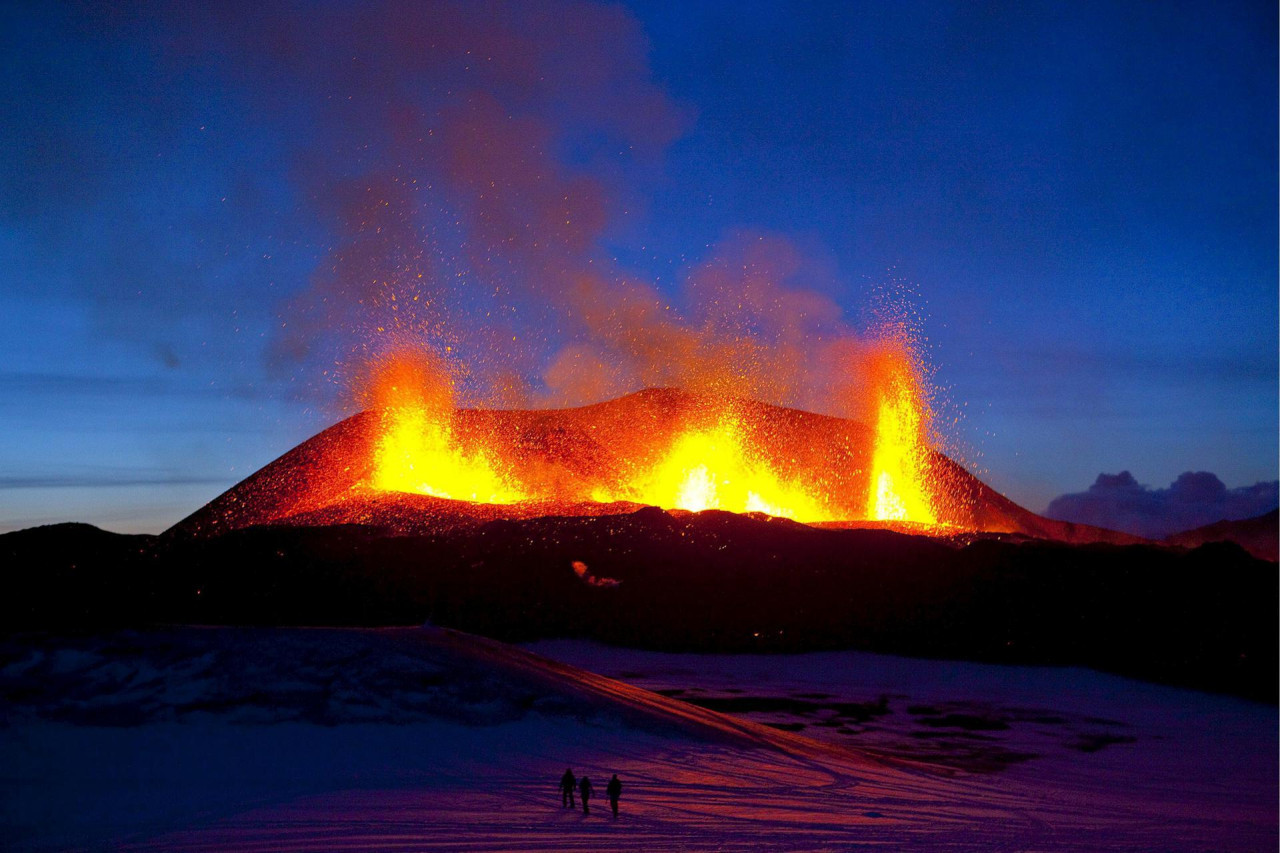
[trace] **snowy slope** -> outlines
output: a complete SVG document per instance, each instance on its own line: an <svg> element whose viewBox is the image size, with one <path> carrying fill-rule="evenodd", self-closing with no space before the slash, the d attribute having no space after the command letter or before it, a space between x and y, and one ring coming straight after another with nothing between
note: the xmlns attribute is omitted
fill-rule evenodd
<svg viewBox="0 0 1280 853"><path fill-rule="evenodd" d="M0 645L0 845L6 849L249 850L830 850L904 848L927 850L1267 849L1275 846L1275 813L1247 795L1228 803L1202 801L1195 813L1165 789L1137 798L1109 791L1105 778L1084 786L1061 771L1031 782L1008 774L971 774L918 763L872 759L854 750L726 716L487 640L437 629L174 629L101 635L12 637ZM598 804L589 816L560 809L555 783L566 765L592 777L598 790L614 771L624 780L622 816L615 824ZM733 658L693 662L701 672L721 661L732 676ZM798 686L817 676L801 667L793 675Z"/></svg>
<svg viewBox="0 0 1280 853"><path fill-rule="evenodd" d="M1254 848L1232 833L1252 823L1275 838L1280 780L1280 715L1275 705L1153 684L1078 668L1014 666L912 659L850 651L786 655L717 655L670 654L613 648L583 641L544 641L527 646L538 653L708 707L736 709L739 716L878 755L912 759L975 774L999 775L999 784L1030 786L1040 796L1063 797L1096 815L1129 813L1167 822L1170 838L1153 837L1150 849L1183 849L1200 836L1205 849L1274 849L1275 841ZM1221 836L1201 836L1215 821Z"/></svg>

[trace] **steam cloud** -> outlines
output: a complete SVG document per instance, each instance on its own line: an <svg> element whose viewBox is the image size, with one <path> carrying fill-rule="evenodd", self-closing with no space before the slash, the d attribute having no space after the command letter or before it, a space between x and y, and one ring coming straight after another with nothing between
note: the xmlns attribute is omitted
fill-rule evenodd
<svg viewBox="0 0 1280 853"><path fill-rule="evenodd" d="M218 67L252 93L261 114L303 115L308 126L305 137L291 137L294 176L338 236L307 288L290 298L270 355L278 370L318 375L334 366L350 380L360 361L427 339L460 368L461 403L578 405L654 384L717 390L858 416L858 337L832 299L806 285L821 274L782 236L745 232L731 235L688 269L675 295L617 264L604 248L605 237L643 203L643 187L660 172L662 153L692 121L690 110L672 100L653 79L639 23L619 7L570 0L551 4L377 3L341 10L322 7L303 15L269 6L253 28L235 16L197 9L179 22L181 51ZM221 56L236 56L234 67L219 66Z"/></svg>
<svg viewBox="0 0 1280 853"><path fill-rule="evenodd" d="M57 98L25 100L16 127L40 127L47 139L0 128L0 138L13 143L16 167L0 179L0 218L37 242L36 258L92 258L64 277L93 296L96 324L176 371L207 370L216 388L252 388L262 375L330 397L335 376L357 406L366 364L390 352L427 345L449 363L460 405L568 405L591 402L649 385L681 385L864 418L864 318L848 318L823 289L832 274L784 236L741 229L696 252L673 284L659 284L617 262L613 245L630 239L662 172L665 151L696 119L655 80L642 27L625 8L582 0L483 3L386 1L306 7L268 1L252 7L128 1L25 16L13 29L46 28L82 46L86 67L55 65L36 48L21 48L14 63L52 78ZM121 49L98 56L99 32ZM105 248L84 252L85 232ZM105 102L83 85L91 74ZM83 216L58 215L76 205Z"/></svg>
<svg viewBox="0 0 1280 853"><path fill-rule="evenodd" d="M1049 504L1046 515L1056 519L1105 527L1156 539L1223 520L1240 520L1258 516L1277 508L1280 481L1260 482L1251 486L1228 489L1215 474L1208 472L1184 472L1167 489L1153 489L1138 483L1128 470L1114 475L1102 473L1087 491L1059 496Z"/></svg>

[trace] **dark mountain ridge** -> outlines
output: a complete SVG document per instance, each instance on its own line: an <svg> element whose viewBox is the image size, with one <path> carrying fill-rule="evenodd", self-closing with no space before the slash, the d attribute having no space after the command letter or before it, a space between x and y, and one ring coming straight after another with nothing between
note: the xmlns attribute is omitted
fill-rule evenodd
<svg viewBox="0 0 1280 853"><path fill-rule="evenodd" d="M426 536L390 536L366 525L249 527L209 539L179 536L125 537L81 526L41 528L0 536L0 554L5 564L0 611L11 631L167 624L403 626L427 621L512 642L549 637L588 637L619 645L668 650L793 652L845 648L942 658L1084 666L1275 702L1277 691L1277 571L1231 544L1210 544L1186 552L1149 545L1074 545L997 534L941 539L881 530L828 530L780 520L712 511L678 515L647 508L611 516L501 520ZM575 571L574 562L596 577L617 580L617 586L592 585Z"/></svg>

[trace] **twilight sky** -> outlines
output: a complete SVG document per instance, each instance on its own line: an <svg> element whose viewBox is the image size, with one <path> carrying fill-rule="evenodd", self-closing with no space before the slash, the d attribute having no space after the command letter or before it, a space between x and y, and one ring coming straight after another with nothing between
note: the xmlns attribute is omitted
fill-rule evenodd
<svg viewBox="0 0 1280 853"><path fill-rule="evenodd" d="M949 445L991 484L1034 511L1108 473L1130 470L1139 482L1163 488L1185 471L1213 471L1229 489L1277 477L1277 13L1275 3L1108 3L813 3L277 4L178 12L169 4L4 4L0 16L0 364L0 531L68 519L120 530L159 531L353 407L352 379L391 326L462 354L471 400L493 403L575 402L667 374L633 363L606 376L577 372L593 300L629 305L635 291L655 292L692 321L713 321L697 294L711 292L771 306L748 323L783 337L862 328L879 304L909 302L919 319L943 399ZM594 330L589 348L616 369L616 341ZM822 398L789 392L778 397L822 409Z"/></svg>

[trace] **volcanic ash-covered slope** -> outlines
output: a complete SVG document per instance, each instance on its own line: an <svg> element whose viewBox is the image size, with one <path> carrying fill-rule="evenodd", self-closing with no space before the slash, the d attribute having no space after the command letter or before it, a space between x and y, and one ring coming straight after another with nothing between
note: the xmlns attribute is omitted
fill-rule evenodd
<svg viewBox="0 0 1280 853"><path fill-rule="evenodd" d="M1257 517L1237 521L1225 520L1169 536L1162 541L1166 544L1189 548L1195 548L1207 543L1220 542L1235 542L1257 558L1275 562L1280 560L1280 510L1273 510Z"/></svg>
<svg viewBox="0 0 1280 853"><path fill-rule="evenodd" d="M502 461L515 479L541 483L545 493L531 500L495 505L372 488L383 419L369 410L334 425L275 460L175 526L171 532L202 537L262 524L316 525L358 523L397 533L443 532L488 521L558 515L600 516L634 511L640 504L631 500L590 500L586 496L599 496L599 483L622 483L656 463L682 432L705 426L727 409L724 400L677 389L650 389L581 408L549 410L457 410L452 425L457 444L468 453L480 448ZM798 483L847 510L835 524L857 526L864 520L874 442L872 430L862 423L748 400L734 400L728 405L754 450L781 479ZM926 480L931 484L938 521L954 531L1007 532L1071 542L1137 542L1126 534L1042 518L1006 499L940 452L929 452L924 467Z"/></svg>

